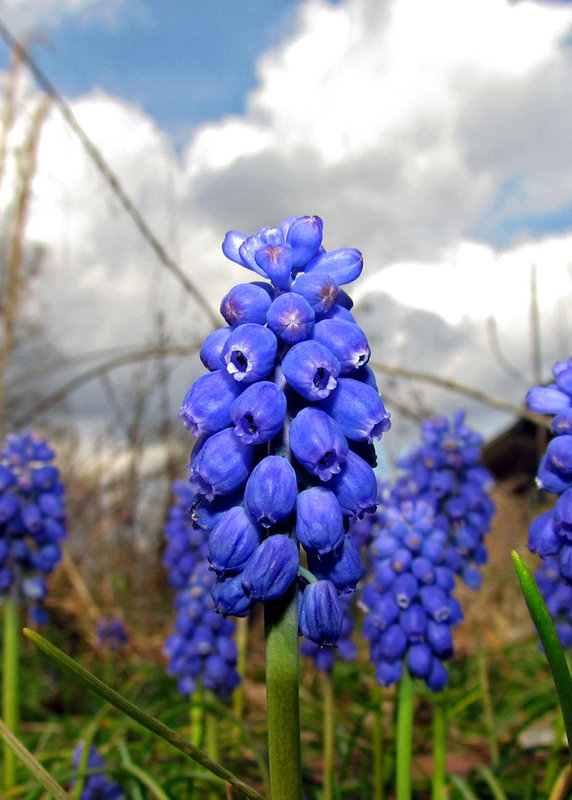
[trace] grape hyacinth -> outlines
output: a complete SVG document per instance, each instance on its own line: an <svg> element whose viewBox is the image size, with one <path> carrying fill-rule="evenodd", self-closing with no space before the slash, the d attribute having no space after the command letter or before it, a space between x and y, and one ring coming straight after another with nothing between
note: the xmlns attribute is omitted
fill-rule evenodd
<svg viewBox="0 0 572 800"><path fill-rule="evenodd" d="M211 595L215 582L215 577L207 562L207 532L200 526L203 518L194 492L188 483L176 480L173 485L175 500L170 510L165 530L167 541L163 562L168 569L169 582L177 590L174 603L176 611L175 631L168 637L163 649L169 659L168 672L177 678L179 691L183 694L190 695L197 689L197 680L201 680L203 687L211 690L221 697L227 697L241 681L236 670L237 652L233 638L235 626L233 622L216 613Z"/></svg>
<svg viewBox="0 0 572 800"><path fill-rule="evenodd" d="M66 535L66 525L64 501L64 489L58 469L53 463L54 453L43 438L29 432L7 435L0 453L0 600L12 597L27 602L30 620L37 624L44 624L48 617L43 603L48 592L45 578L61 559L61 544Z"/></svg>
<svg viewBox="0 0 572 800"><path fill-rule="evenodd" d="M541 460L536 481L539 488L558 496L554 508L543 513L533 520L529 528L528 545L530 550L541 558L541 565L535 576L542 595L554 620L556 629L563 647L572 647L572 359L556 362L553 369L555 382L547 386L534 387L527 394L527 405L532 411L543 414L553 415L551 426L552 437Z"/></svg>
<svg viewBox="0 0 572 800"><path fill-rule="evenodd" d="M108 777L103 774L94 774L86 777L82 789L79 800L116 800L123 796L123 791L119 785L111 781ZM94 746L90 746L86 764L86 769L100 769L104 767L104 762ZM81 763L84 746L83 742L79 742L74 750L73 763L73 767L77 769Z"/></svg>
<svg viewBox="0 0 572 800"><path fill-rule="evenodd" d="M128 641L129 637L122 620L118 618L105 618L103 617L98 620L96 630L97 644L100 649L115 652L121 649Z"/></svg>
<svg viewBox="0 0 572 800"><path fill-rule="evenodd" d="M301 631L319 646L335 644L341 632L342 618L338 595L355 590L362 573L358 551L347 535L351 522L376 508L375 450L372 443L390 428L390 420L367 363L370 353L367 338L350 313L352 301L340 287L355 280L362 271L362 254L352 247L329 251L322 246L322 220L316 216L285 219L278 228L263 228L252 237L230 230L221 246L226 258L256 273L257 281L237 284L221 302L221 313L227 325L208 335L199 354L208 372L197 379L186 394L178 416L197 439L190 460L190 479L196 512L202 511L202 527L209 533L208 558L217 579L212 594L218 612L245 617L257 603L278 599L298 581ZM304 547L310 576L300 561L299 543Z"/></svg>
<svg viewBox="0 0 572 800"><path fill-rule="evenodd" d="M447 533L437 526L434 498L400 500L394 497L379 519L379 527L371 546L373 576L364 589L359 603L367 613L363 625L363 634L370 644L370 660L375 665L377 682L385 686L399 682L405 665L413 676L423 678L432 691L441 691L447 683L447 671L443 663L454 655L451 626L458 624L463 617L459 602L451 595L455 585L454 571L446 564Z"/></svg>
<svg viewBox="0 0 572 800"><path fill-rule="evenodd" d="M415 497L433 498L436 503L436 525L446 533L445 561L469 588L479 589L482 579L478 568L486 563L488 555L483 538L490 530L492 516L495 512L495 506L489 495L493 486L492 476L482 465L482 437L471 429L465 422L465 412L461 408L455 414L451 423L444 416L423 421L421 427L423 443L397 463L406 471L393 489L395 496L403 499Z"/></svg>

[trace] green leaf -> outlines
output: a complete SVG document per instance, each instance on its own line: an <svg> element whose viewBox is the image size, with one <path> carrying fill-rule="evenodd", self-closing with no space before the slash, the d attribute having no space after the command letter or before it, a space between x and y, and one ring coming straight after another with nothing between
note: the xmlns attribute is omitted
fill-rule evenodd
<svg viewBox="0 0 572 800"><path fill-rule="evenodd" d="M37 780L55 800L70 800L70 795L48 774L44 768L24 746L11 732L2 720L0 720L0 737L21 762L27 767L30 772Z"/></svg>
<svg viewBox="0 0 572 800"><path fill-rule="evenodd" d="M556 688L564 720L568 741L570 757L572 762L572 680L563 649L561 645L553 622L534 577L518 552L512 551L512 557L526 602L544 649Z"/></svg>
<svg viewBox="0 0 572 800"><path fill-rule="evenodd" d="M264 800L263 796L256 790L246 784L220 764L214 761L183 737L133 704L64 653L37 632L25 628L24 633L40 650L60 667L135 721L161 738L212 773L230 784L250 800Z"/></svg>

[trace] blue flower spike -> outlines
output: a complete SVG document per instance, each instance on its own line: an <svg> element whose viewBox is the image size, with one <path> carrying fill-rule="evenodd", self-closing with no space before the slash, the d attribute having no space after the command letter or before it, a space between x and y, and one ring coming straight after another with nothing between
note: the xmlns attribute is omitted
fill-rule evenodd
<svg viewBox="0 0 572 800"><path fill-rule="evenodd" d="M256 273L257 279L231 288L221 302L221 312L226 325L209 334L201 349L200 358L209 373L198 378L185 397L179 416L197 439L190 461L190 518L195 530L208 536L207 554L214 579L212 590L215 609L222 615L246 616L256 604L278 599L295 584L300 595L301 631L310 647L333 647L342 635L345 597L354 591L363 573L359 551L347 533L353 520L375 509L377 490L372 442L389 429L391 421L378 392L374 374L366 365L370 355L367 337L351 315L352 300L341 287L359 277L363 265L361 253L352 247L328 251L323 244L323 222L318 216L291 217L274 227L264 227L252 236L230 230L221 246L227 259ZM190 560L185 561L180 538L168 556L171 564L177 547L183 566L174 572L179 583L189 572ZM354 653L348 629L343 652ZM301 563L300 546L305 552L312 577Z"/></svg>
<svg viewBox="0 0 572 800"><path fill-rule="evenodd" d="M13 596L26 605L30 621L39 625L47 622L48 616L44 603L48 591L45 579L61 559L61 547L66 535L66 523L64 499L65 491L58 469L52 462L56 456L45 440L36 434L26 431L19 434L8 434L0 451L0 600Z"/></svg>

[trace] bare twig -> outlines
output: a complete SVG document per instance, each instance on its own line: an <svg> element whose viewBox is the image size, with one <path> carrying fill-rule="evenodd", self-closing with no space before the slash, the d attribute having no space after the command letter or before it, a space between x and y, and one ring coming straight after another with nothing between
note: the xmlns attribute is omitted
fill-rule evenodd
<svg viewBox="0 0 572 800"><path fill-rule="evenodd" d="M4 407L6 386L6 374L13 346L14 334L18 311L24 236L28 213L33 179L36 169L37 149L41 130L48 108L48 101L42 100L37 107L31 122L28 134L19 154L18 175L18 186L15 201L14 219L9 244L6 290L2 299L3 313L3 336L0 352L0 433L3 428Z"/></svg>
<svg viewBox="0 0 572 800"><path fill-rule="evenodd" d="M426 373L393 366L376 362L369 362L372 369L403 378L421 381L462 394L492 407L531 421L540 426L550 428L550 421L542 416L534 413L524 407L513 404L477 389L471 388L457 382Z"/></svg>
<svg viewBox="0 0 572 800"><path fill-rule="evenodd" d="M152 359L191 355L200 349L200 343L190 345L173 345L162 347L153 347L129 352L118 356L91 368L77 375L54 392L45 397L31 408L27 410L12 422L15 427L26 426L40 414L58 404L68 395L90 381L103 375L108 372L122 367Z"/></svg>
<svg viewBox="0 0 572 800"><path fill-rule="evenodd" d="M2 21L0 21L0 35L11 49L18 52L21 58L26 64L43 91L51 98L65 120L80 141L84 149L144 238L150 246L161 263L178 279L185 289L196 301L215 328L219 323L217 316L202 293L194 283L168 254L166 250L156 237L116 176L106 162L98 149L80 125L69 106L26 49L12 35Z"/></svg>
<svg viewBox="0 0 572 800"><path fill-rule="evenodd" d="M498 362L505 372L515 379L527 385L530 385L530 380L527 376L508 361L502 351L499 340L497 327L495 319L492 316L487 319L486 324L488 337L492 352Z"/></svg>

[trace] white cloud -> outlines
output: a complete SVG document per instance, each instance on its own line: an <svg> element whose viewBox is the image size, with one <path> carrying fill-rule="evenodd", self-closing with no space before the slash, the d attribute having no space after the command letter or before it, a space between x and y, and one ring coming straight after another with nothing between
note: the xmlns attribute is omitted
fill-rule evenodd
<svg viewBox="0 0 572 800"><path fill-rule="evenodd" d="M547 237L502 251L497 251L489 246L469 241L460 241L444 251L439 261L422 263L406 262L392 264L359 283L353 294L356 304L374 292L385 291L396 301L406 306L430 311L437 314L451 324L458 324L464 317L481 322L492 316L500 326L507 328L526 317L530 304L531 267L536 266L537 301L540 309L548 317L557 310L562 301L570 303L572 299L572 234Z"/></svg>
<svg viewBox="0 0 572 800"><path fill-rule="evenodd" d="M523 386L508 385L486 342L485 319L492 315L498 321L507 355L521 367L527 366L530 263L538 266L539 297L546 329L545 365L568 354L557 350L570 332L560 321L563 301L569 303L572 235L529 236L502 247L493 238L510 217L549 212L572 200L572 168L568 156L572 119L569 80L570 52L562 43L572 24L572 8L494 0L392 0L350 0L334 5L318 0L303 2L295 34L259 59L259 86L248 99L246 114L203 125L192 135L181 163L164 132L140 109L97 91L74 102L72 108L158 236L216 307L231 284L255 277L224 260L219 248L226 229L238 228L248 233L293 214L318 213L324 218L326 247L355 246L364 250L366 271L355 292L382 360L462 378L518 400ZM69 351L141 343L151 337L155 310L164 309L172 338L189 341L205 322L178 284L158 263L55 110L44 131L29 234L49 246L50 256L38 289L48 301L58 337Z"/></svg>
<svg viewBox="0 0 572 800"><path fill-rule="evenodd" d="M3 0L2 7L2 18L14 34L29 33L42 26L55 26L68 16L75 15L87 9L108 6L117 6L116 0L64 0Z"/></svg>

